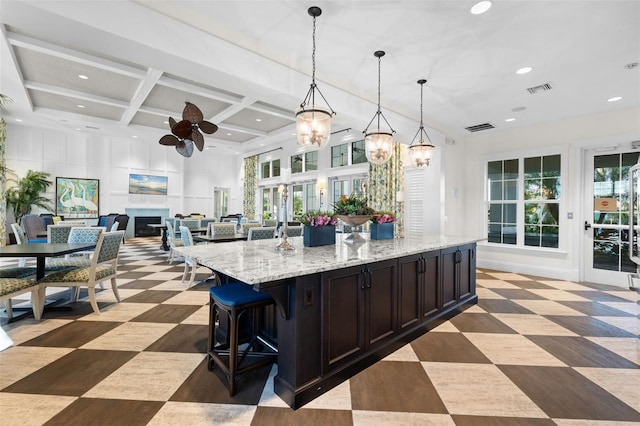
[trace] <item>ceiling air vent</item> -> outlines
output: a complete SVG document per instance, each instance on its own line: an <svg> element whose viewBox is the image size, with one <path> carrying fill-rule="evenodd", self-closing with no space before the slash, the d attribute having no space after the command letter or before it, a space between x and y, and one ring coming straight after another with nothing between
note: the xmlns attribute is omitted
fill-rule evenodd
<svg viewBox="0 0 640 426"><path fill-rule="evenodd" d="M477 132L485 130L487 130L495 128L491 123L482 123L484 124L475 125L464 128L470 132Z"/></svg>
<svg viewBox="0 0 640 426"><path fill-rule="evenodd" d="M527 87L527 91L531 94L535 94L539 92L548 91L552 89L553 87L550 83L546 83L544 84L528 88Z"/></svg>
<svg viewBox="0 0 640 426"><path fill-rule="evenodd" d="M86 125L84 126L88 129L95 130L99 130L99 128L94 126L88 125Z"/></svg>

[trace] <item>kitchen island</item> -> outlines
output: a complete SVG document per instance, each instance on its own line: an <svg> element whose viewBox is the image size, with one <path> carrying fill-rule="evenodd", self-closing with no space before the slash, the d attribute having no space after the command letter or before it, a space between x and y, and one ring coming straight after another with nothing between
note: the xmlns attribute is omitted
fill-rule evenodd
<svg viewBox="0 0 640 426"><path fill-rule="evenodd" d="M269 293L275 300L277 307L267 324L267 333L278 345L278 373L274 380L274 390L291 408L298 408L477 302L475 272L476 238L413 235L402 239L377 240L350 244L343 243L344 235L337 235L335 246L303 247L302 237L288 238L296 250L283 252L275 250L278 240L262 240L175 248L175 252L192 257L221 276L222 280L237 280L254 286L256 290Z"/></svg>

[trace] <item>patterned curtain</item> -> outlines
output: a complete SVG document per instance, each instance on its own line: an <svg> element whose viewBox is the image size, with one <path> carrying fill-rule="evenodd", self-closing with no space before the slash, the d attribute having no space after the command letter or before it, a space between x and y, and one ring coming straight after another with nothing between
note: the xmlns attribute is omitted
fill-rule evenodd
<svg viewBox="0 0 640 426"><path fill-rule="evenodd" d="M6 124L3 118L0 116L0 247L6 246L6 169L6 137L5 130Z"/></svg>
<svg viewBox="0 0 640 426"><path fill-rule="evenodd" d="M256 194L258 187L258 182L257 178L258 174L258 156L244 158L244 189L243 216L250 220L255 218L256 207L257 205Z"/></svg>
<svg viewBox="0 0 640 426"><path fill-rule="evenodd" d="M402 234L401 223L404 216L404 203L397 203L396 196L398 191L404 191L404 158L406 146L398 142L394 142L394 150L392 158L384 164L380 165L369 163L368 204L373 208L377 210L387 210L395 212L399 222L395 228L396 234Z"/></svg>

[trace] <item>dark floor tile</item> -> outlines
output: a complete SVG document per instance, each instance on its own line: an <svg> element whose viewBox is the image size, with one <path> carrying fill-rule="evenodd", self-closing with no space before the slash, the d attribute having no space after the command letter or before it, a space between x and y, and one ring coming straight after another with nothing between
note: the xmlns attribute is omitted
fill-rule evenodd
<svg viewBox="0 0 640 426"><path fill-rule="evenodd" d="M640 368L638 365L593 342L581 337L565 336L525 336L530 340L568 365L572 367L624 368Z"/></svg>
<svg viewBox="0 0 640 426"><path fill-rule="evenodd" d="M62 326L32 339L21 344L21 346L58 347L76 348L81 346L123 324L118 322L84 321L75 321Z"/></svg>
<svg viewBox="0 0 640 426"><path fill-rule="evenodd" d="M88 300L81 300L77 302L68 303L69 298L65 296L65 300L60 304L58 302L51 307L45 307L42 319L57 319L74 320L94 312ZM117 303L114 296L113 302L98 302L99 309L103 309L112 304ZM79 299L86 298L86 290L80 290ZM97 290L96 293L101 292Z"/></svg>
<svg viewBox="0 0 640 426"><path fill-rule="evenodd" d="M535 314L533 312L516 303L509 300L503 299L484 299L480 298L477 305L489 313L504 313L527 314Z"/></svg>
<svg viewBox="0 0 640 426"><path fill-rule="evenodd" d="M119 284L119 288L126 289L149 289L154 287L165 282L166 281L160 280L152 280L136 279L136 280L120 285Z"/></svg>
<svg viewBox="0 0 640 426"><path fill-rule="evenodd" d="M181 293L181 291L161 290L147 290L132 296L125 300L129 303L161 303Z"/></svg>
<svg viewBox="0 0 640 426"><path fill-rule="evenodd" d="M524 289L515 289L495 288L490 289L499 295L511 300L545 300L547 299L537 294L531 292Z"/></svg>
<svg viewBox="0 0 640 426"><path fill-rule="evenodd" d="M624 421L640 421L640 414L629 406L612 395L571 368L556 367L506 366L502 365L497 367L507 376L533 401L548 415L553 418L601 420Z"/></svg>
<svg viewBox="0 0 640 426"><path fill-rule="evenodd" d="M501 417L489 416L454 415L451 416L457 426L538 426L547 426L556 425L556 423L550 419L538 418Z"/></svg>
<svg viewBox="0 0 640 426"><path fill-rule="evenodd" d="M350 385L352 405L353 410L368 410L402 412L429 413L437 413L446 414L447 410L421 364L416 362L381 361L371 366L350 379ZM420 391L408 392L408 383L411 389Z"/></svg>
<svg viewBox="0 0 640 426"><path fill-rule="evenodd" d="M138 269L142 266L138 264L122 264L120 260L119 259L118 266L118 272L121 273L126 271L130 271ZM133 262L134 261L130 262L133 263Z"/></svg>
<svg viewBox="0 0 640 426"><path fill-rule="evenodd" d="M610 316L633 317L634 315L606 305L597 302L587 301L557 301L560 303L586 315L595 316Z"/></svg>
<svg viewBox="0 0 640 426"><path fill-rule="evenodd" d="M200 306L192 305L185 305L163 304L164 305L159 305L132 319L131 322L145 322L168 323L179 323L183 321L200 308Z"/></svg>
<svg viewBox="0 0 640 426"><path fill-rule="evenodd" d="M488 274L483 272L477 271L476 274L476 279L479 280L496 280L498 279L493 276L489 275Z"/></svg>
<svg viewBox="0 0 640 426"><path fill-rule="evenodd" d="M258 407L251 423L251 426L274 426L272 425L285 426L318 425L345 426L349 426L353 425L352 415L350 411L342 410L308 409L302 408L294 411L287 408L265 407Z"/></svg>
<svg viewBox="0 0 640 426"><path fill-rule="evenodd" d="M534 280L502 280L508 283L516 286L522 289L554 289L554 287L542 283Z"/></svg>
<svg viewBox="0 0 640 426"><path fill-rule="evenodd" d="M573 316L547 315L544 317L568 329L581 336L598 337L636 337L635 335L598 319L588 316Z"/></svg>
<svg viewBox="0 0 640 426"><path fill-rule="evenodd" d="M207 359L205 358L170 398L170 401L227 404L238 404L255 405L258 403L272 367L271 365L251 371L242 376L238 382L237 387L237 392L233 397L229 396L227 379L223 372L218 368L211 371L207 370Z"/></svg>
<svg viewBox="0 0 640 426"><path fill-rule="evenodd" d="M139 401L108 399L80 398L67 407L48 421L45 426L61 425L70 426L76 426L94 425L99 424L103 426L117 426L128 425L126 426L146 425L160 409L164 403L156 401Z"/></svg>
<svg viewBox="0 0 640 426"><path fill-rule="evenodd" d="M411 343L413 349L420 361L447 362L478 363L492 363L489 359L468 340L465 336L460 333L450 333L430 332L418 338Z"/></svg>
<svg viewBox="0 0 640 426"><path fill-rule="evenodd" d="M516 332L505 324L490 314L480 313L467 313L465 312L454 317L450 321L456 328L462 332L494 333L516 334Z"/></svg>
<svg viewBox="0 0 640 426"><path fill-rule="evenodd" d="M151 345L145 349L145 351L162 352L197 353L207 353L208 329L208 325L199 325L179 324Z"/></svg>
<svg viewBox="0 0 640 426"><path fill-rule="evenodd" d="M81 396L135 356L139 352L98 350L86 350L78 349L64 356L11 385L3 389L3 392L39 394Z"/></svg>
<svg viewBox="0 0 640 426"><path fill-rule="evenodd" d="M129 272L120 273L118 274L118 278L127 279L135 279L135 280L144 278L145 277L150 274L147 272L143 272L127 271Z"/></svg>
<svg viewBox="0 0 640 426"><path fill-rule="evenodd" d="M601 291L577 290L571 290L570 293L586 298L592 301L603 302L630 302L627 299L620 297ZM620 288L617 289L620 291Z"/></svg>

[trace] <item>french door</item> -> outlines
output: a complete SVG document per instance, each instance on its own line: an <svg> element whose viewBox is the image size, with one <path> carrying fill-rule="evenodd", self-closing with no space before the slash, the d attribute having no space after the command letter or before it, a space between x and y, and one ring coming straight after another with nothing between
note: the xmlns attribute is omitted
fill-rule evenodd
<svg viewBox="0 0 640 426"><path fill-rule="evenodd" d="M583 273L583 281L623 286L628 284L628 273L636 273L636 264L629 259L629 220L630 212L629 169L638 162L639 153L628 148L609 152L600 152L596 150L586 152L585 183L585 217L584 228L586 240Z"/></svg>

